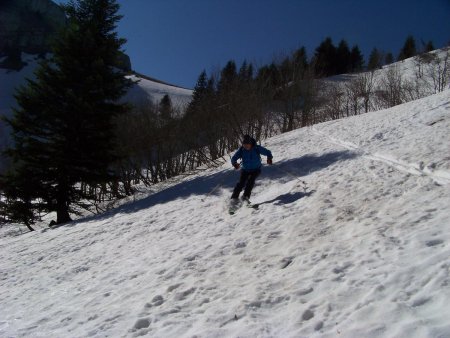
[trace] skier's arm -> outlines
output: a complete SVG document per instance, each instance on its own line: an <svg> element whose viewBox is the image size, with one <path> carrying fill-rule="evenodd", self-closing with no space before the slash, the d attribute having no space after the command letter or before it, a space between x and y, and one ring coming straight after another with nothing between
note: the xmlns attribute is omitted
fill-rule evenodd
<svg viewBox="0 0 450 338"><path fill-rule="evenodd" d="M270 160L273 158L271 151L266 148L262 147L263 146L258 146L259 148L260 155L261 154L265 156Z"/></svg>
<svg viewBox="0 0 450 338"><path fill-rule="evenodd" d="M233 155L231 159L231 163L234 167L237 163L238 159L242 158L242 153L241 149L242 148L238 149L234 155Z"/></svg>

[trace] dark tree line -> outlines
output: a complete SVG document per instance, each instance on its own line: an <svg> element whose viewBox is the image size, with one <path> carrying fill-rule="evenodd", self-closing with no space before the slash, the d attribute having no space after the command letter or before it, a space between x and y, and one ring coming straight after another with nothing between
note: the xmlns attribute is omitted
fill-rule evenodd
<svg viewBox="0 0 450 338"><path fill-rule="evenodd" d="M356 44L350 49L347 41L343 40L340 41L337 47L333 44L332 39L328 37L316 48L314 56L315 71L316 75L326 77L340 74L357 72L363 70L364 64L364 58L358 46Z"/></svg>

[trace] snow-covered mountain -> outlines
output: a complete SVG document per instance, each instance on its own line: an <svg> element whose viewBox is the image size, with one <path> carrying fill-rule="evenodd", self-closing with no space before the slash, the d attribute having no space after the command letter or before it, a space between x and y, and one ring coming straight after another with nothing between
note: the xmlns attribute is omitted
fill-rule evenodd
<svg viewBox="0 0 450 338"><path fill-rule="evenodd" d="M174 106L182 110L184 110L192 99L193 90L173 85L157 80L138 74L128 76L135 84L128 92L123 99L136 105L143 105L151 103L158 104L165 95L169 95Z"/></svg>
<svg viewBox="0 0 450 338"><path fill-rule="evenodd" d="M227 201L238 175L229 164L172 182L157 185L149 196L102 215L84 218L70 225L23 234L17 237L5 236L0 239L0 337L106 337L408 337L450 337L450 286L450 95L448 91L381 111L316 125L271 138L265 144L274 154L274 166L265 166L254 190L253 203L259 204L259 210L243 208L231 217L227 212Z"/></svg>

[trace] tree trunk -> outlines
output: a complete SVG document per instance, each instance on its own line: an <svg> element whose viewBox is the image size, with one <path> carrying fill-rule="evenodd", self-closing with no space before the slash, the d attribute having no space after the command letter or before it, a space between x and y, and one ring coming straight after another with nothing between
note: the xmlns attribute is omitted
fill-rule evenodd
<svg viewBox="0 0 450 338"><path fill-rule="evenodd" d="M66 186L65 182L59 184L56 205L57 219L56 223L59 224L67 223L67 222L71 221L71 219L69 213L69 205L68 201L69 201L67 185Z"/></svg>
<svg viewBox="0 0 450 338"><path fill-rule="evenodd" d="M57 219L56 223L59 224L61 224L69 222L72 220L69 214L67 205L63 205L63 206L58 205L57 210Z"/></svg>

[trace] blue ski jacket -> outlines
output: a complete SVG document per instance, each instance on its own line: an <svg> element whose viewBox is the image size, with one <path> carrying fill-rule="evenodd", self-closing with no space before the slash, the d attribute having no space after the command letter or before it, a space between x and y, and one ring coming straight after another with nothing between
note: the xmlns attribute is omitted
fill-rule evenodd
<svg viewBox="0 0 450 338"><path fill-rule="evenodd" d="M260 169L262 164L261 161L261 154L265 156L269 159L273 158L271 151L259 145L254 145L250 150L246 150L244 147L240 147L236 152L231 159L232 166L237 163L238 159L242 159L241 165L243 170L255 170Z"/></svg>

